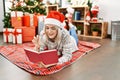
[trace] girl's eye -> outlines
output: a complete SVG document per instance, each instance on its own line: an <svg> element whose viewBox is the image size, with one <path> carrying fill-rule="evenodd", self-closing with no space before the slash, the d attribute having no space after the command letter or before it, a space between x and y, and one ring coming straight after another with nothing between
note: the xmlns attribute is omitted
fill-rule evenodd
<svg viewBox="0 0 120 80"><path fill-rule="evenodd" d="M49 27L46 27L46 29L49 29Z"/></svg>
<svg viewBox="0 0 120 80"><path fill-rule="evenodd" d="M53 30L57 30L56 27L49 27L47 25L45 29L47 30L49 29Z"/></svg>
<svg viewBox="0 0 120 80"><path fill-rule="evenodd" d="M56 28L55 27L51 27L51 30L56 30Z"/></svg>

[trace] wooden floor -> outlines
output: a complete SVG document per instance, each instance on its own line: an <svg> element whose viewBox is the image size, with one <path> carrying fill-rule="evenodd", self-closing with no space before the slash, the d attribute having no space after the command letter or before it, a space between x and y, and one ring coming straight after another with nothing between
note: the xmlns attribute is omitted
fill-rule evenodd
<svg viewBox="0 0 120 80"><path fill-rule="evenodd" d="M37 76L29 73L19 68L10 62L0 55L0 80L120 80L120 41L113 41L110 39L93 39L92 39L85 38L80 40L83 40L92 42L96 42L101 44L101 47L97 49L92 51L89 53L85 55L79 60L70 66L54 74L46 76ZM5 45L5 43L3 43L2 36L0 36L0 45Z"/></svg>

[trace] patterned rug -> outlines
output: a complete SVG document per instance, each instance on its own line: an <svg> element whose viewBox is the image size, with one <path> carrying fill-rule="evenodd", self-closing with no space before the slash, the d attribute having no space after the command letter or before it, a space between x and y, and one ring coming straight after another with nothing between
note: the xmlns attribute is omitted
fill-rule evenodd
<svg viewBox="0 0 120 80"><path fill-rule="evenodd" d="M34 64L28 60L28 59L24 51L24 48L32 48L35 46L31 43L25 43L20 45L20 44L13 45L1 46L0 47L0 54L10 61L11 62L17 66L33 74L38 75L46 75L55 73L63 69L79 59L81 58L79 57L81 57L90 51L91 51L101 46L99 45L101 44L88 42L83 41L79 41L79 46L78 44L79 50L77 52L73 53L73 57L70 61L63 64L54 66L47 68L40 68L38 64Z"/></svg>

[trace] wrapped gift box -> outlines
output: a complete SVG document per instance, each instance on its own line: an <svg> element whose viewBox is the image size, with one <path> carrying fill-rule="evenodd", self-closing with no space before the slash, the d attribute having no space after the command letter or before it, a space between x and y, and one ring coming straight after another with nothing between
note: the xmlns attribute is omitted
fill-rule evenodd
<svg viewBox="0 0 120 80"><path fill-rule="evenodd" d="M22 42L22 29L14 29L12 30L13 38L13 43L21 44Z"/></svg>
<svg viewBox="0 0 120 80"><path fill-rule="evenodd" d="M22 40L23 42L27 42L32 41L35 35L35 27L18 27L15 29L22 29Z"/></svg>
<svg viewBox="0 0 120 80"><path fill-rule="evenodd" d="M4 28L3 31L3 38L4 42L8 42L6 43L11 42L12 42L12 28Z"/></svg>
<svg viewBox="0 0 120 80"><path fill-rule="evenodd" d="M12 27L18 27L22 26L22 18L20 17L11 17L11 21Z"/></svg>
<svg viewBox="0 0 120 80"><path fill-rule="evenodd" d="M18 27L22 26L22 22L23 12L19 11L12 11L11 14L11 21L12 27Z"/></svg>
<svg viewBox="0 0 120 80"><path fill-rule="evenodd" d="M38 20L37 15L31 14L25 14L23 17L23 26L24 26L28 27L33 26L37 27L38 25Z"/></svg>
<svg viewBox="0 0 120 80"><path fill-rule="evenodd" d="M23 12L21 11L12 11L11 13L11 17L23 17Z"/></svg>
<svg viewBox="0 0 120 80"><path fill-rule="evenodd" d="M28 15L24 15L23 18L23 26L29 27L30 25L30 16Z"/></svg>
<svg viewBox="0 0 120 80"><path fill-rule="evenodd" d="M32 41L35 35L35 27L27 27L23 29L23 42L25 42Z"/></svg>

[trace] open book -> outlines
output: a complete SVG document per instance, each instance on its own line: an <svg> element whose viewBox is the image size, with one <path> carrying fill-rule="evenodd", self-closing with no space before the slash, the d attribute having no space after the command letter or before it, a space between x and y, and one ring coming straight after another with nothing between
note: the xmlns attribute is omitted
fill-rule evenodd
<svg viewBox="0 0 120 80"><path fill-rule="evenodd" d="M35 51L31 49L24 48L24 50L26 54L27 55L29 60L34 63L38 63L42 62L43 63L47 66L47 65L50 66L55 65L58 61L58 57L57 50L55 49L51 50L47 50L39 52Z"/></svg>

